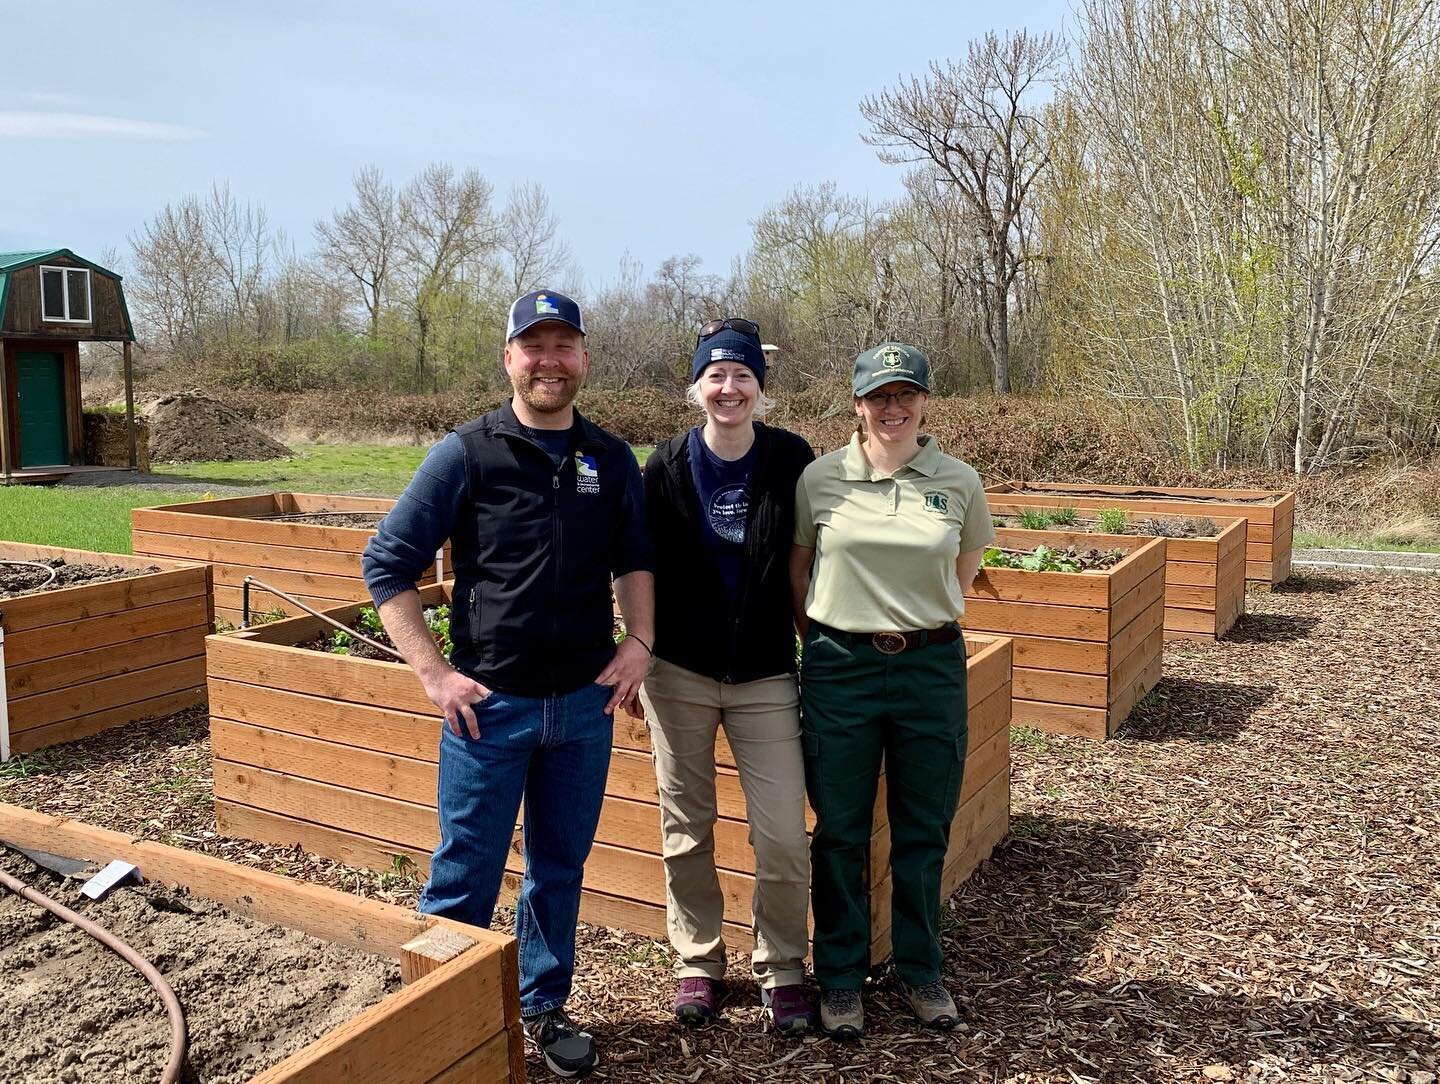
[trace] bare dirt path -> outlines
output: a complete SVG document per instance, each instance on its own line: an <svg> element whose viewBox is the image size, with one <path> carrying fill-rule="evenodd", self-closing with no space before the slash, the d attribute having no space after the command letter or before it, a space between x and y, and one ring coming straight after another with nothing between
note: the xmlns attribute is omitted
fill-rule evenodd
<svg viewBox="0 0 1440 1084"><path fill-rule="evenodd" d="M1265 1081L1367 1080L1435 1084L1440 1040L1440 578L1306 573L1276 593L1250 593L1248 613L1225 643L1166 646L1165 678L1116 740L1103 744L1016 731L1011 838L945 909L946 977L960 998L964 1027L948 1037L919 1034L900 1010L892 977L882 974L867 1000L871 1033L858 1046L777 1041L765 1033L743 960L732 965L735 993L720 1026L683 1034L669 1022L669 950L647 939L583 927L580 972L571 1008L599 1034L605 1059L597 1079L640 1082L798 1080ZM214 837L204 719L196 712L25 758L0 771L0 799L69 815L396 902L414 902L416 885L402 874L367 874L292 852Z"/></svg>

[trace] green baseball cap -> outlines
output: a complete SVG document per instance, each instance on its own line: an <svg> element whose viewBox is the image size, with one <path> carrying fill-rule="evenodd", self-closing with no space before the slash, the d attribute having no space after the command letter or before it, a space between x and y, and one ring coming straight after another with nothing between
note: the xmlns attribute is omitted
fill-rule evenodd
<svg viewBox="0 0 1440 1084"><path fill-rule="evenodd" d="M854 362L853 377L853 393L855 397L861 397L888 383L899 381L910 383L929 393L929 364L924 355L913 346L895 342L885 342L860 354Z"/></svg>

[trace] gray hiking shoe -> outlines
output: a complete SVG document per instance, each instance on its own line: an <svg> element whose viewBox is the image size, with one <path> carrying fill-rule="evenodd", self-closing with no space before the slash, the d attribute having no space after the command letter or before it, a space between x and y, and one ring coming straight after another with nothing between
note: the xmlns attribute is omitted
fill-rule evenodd
<svg viewBox="0 0 1440 1084"><path fill-rule="evenodd" d="M820 1002L820 1018L822 1030L832 1038L842 1040L854 1040L860 1038L864 1029L864 1014L860 991L851 989L831 989L822 991Z"/></svg>
<svg viewBox="0 0 1440 1084"><path fill-rule="evenodd" d="M920 1022L927 1027L943 1030L953 1029L958 1021L958 1011L952 998L941 982L936 981L912 987L902 982L902 988L911 1011Z"/></svg>

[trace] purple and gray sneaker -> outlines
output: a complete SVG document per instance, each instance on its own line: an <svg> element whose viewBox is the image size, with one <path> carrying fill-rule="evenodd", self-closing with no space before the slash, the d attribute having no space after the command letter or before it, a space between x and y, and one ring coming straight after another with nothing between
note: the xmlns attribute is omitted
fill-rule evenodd
<svg viewBox="0 0 1440 1084"><path fill-rule="evenodd" d="M767 1015L776 1031L788 1035L802 1035L814 1029L816 1025L815 1011L809 995L803 985L793 984L762 990L762 1001Z"/></svg>
<svg viewBox="0 0 1440 1084"><path fill-rule="evenodd" d="M680 979L674 1005L674 1012L678 1021L690 1027L698 1027L712 1020L718 1013L719 1004L724 995L725 987L723 982L705 977L685 977Z"/></svg>

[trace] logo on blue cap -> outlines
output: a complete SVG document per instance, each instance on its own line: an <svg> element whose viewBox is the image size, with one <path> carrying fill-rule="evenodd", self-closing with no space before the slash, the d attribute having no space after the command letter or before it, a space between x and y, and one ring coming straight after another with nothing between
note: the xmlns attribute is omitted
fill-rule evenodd
<svg viewBox="0 0 1440 1084"><path fill-rule="evenodd" d="M559 310L551 300L544 294L539 294L535 300L535 311L537 315L559 315Z"/></svg>

